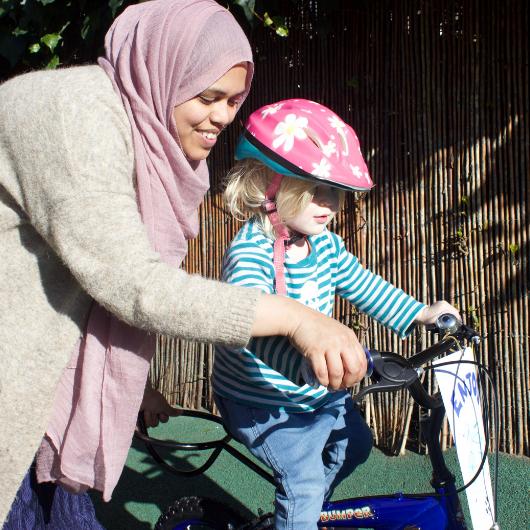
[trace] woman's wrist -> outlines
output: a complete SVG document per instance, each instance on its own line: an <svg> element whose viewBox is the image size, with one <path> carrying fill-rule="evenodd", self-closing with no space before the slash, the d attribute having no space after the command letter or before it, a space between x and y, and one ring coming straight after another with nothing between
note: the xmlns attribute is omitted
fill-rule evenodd
<svg viewBox="0 0 530 530"><path fill-rule="evenodd" d="M263 336L279 335L291 337L300 324L305 306L287 297L277 295L265 294L259 297L256 309L255 318L251 331L252 336L256 337Z"/></svg>

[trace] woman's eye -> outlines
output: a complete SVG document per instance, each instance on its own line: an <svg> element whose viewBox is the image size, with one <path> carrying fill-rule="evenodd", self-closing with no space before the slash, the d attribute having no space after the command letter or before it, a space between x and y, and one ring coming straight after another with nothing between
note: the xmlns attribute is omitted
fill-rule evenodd
<svg viewBox="0 0 530 530"><path fill-rule="evenodd" d="M240 99L235 99L237 100L231 100L229 101L229 105L233 107L238 107L240 105L241 101Z"/></svg>
<svg viewBox="0 0 530 530"><path fill-rule="evenodd" d="M204 95L200 95L199 98L199 99L202 103L207 104L207 105L215 102L215 98L213 97L209 97Z"/></svg>

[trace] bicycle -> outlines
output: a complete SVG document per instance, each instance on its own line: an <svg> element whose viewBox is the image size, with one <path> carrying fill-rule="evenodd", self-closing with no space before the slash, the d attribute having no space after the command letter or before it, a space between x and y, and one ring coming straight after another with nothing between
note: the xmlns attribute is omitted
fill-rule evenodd
<svg viewBox="0 0 530 530"><path fill-rule="evenodd" d="M479 468L467 485L457 489L455 477L446 465L440 443L440 435L445 415L444 405L439 393L431 396L419 379L429 362L469 342L477 346L481 339L475 330L459 322L451 315L441 315L434 330L443 336L440 341L409 358L405 358L395 353L370 350L369 355L372 384L365 386L354 397L354 401L359 401L370 393L395 391L406 388L414 399L425 411L421 418L423 440L426 444L433 473L431 482L434 492L420 494L397 493L388 495L358 497L324 502L318 527L330 530L334 528L372 528L376 530L467 530L467 526L458 494L468 487L479 475L487 457L489 434L485 436L486 443ZM163 468L179 475L190 476L201 474L212 465L221 451L225 450L274 486L273 476L256 464L237 449L229 444L231 437L228 433L222 439L201 443L183 443L170 440L159 440L149 437L145 426L140 417L136 436L143 440L152 456ZM198 497L184 497L175 501L159 518L154 530L189 530L193 529L230 530L256 530L273 528L271 514L266 514L250 521L244 519L235 511L213 499ZM202 466L190 471L178 469L164 461L154 447L155 445L187 451L214 450ZM207 412L184 410L183 415L201 418L223 425L221 418ZM493 502L493 521L496 521L497 448L495 447ZM496 401L494 399L495 425L496 432L498 427ZM488 377L493 386L486 369L479 362L474 362ZM499 529L498 523L493 523L491 530ZM438 362L438 367L452 363ZM482 411L484 417L488 417L487 411Z"/></svg>

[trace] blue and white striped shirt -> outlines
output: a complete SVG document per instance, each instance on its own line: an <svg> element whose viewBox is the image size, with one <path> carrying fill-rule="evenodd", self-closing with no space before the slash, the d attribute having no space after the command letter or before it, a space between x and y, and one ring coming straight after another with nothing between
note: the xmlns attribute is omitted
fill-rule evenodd
<svg viewBox="0 0 530 530"><path fill-rule="evenodd" d="M336 294L348 300L360 310L403 337L407 335L416 316L425 306L362 266L356 257L346 250L342 238L326 229L321 234L307 237L311 251L306 258L296 261L285 256L285 277L288 296L331 317ZM281 409L291 412L305 412L317 409L325 403L329 393L323 385L316 389L304 384L300 386L296 383L301 381L300 368L302 357L284 336L252 338L246 348L234 350L217 345L212 380L214 391L222 396L240 403L274 410ZM273 240L265 235L258 224L251 220L242 227L224 255L222 279L229 283L259 288L266 293L274 293Z"/></svg>

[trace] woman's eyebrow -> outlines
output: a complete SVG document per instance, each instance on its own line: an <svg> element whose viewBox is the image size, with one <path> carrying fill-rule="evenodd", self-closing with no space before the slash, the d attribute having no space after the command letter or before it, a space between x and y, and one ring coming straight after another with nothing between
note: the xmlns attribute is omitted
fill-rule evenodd
<svg viewBox="0 0 530 530"><path fill-rule="evenodd" d="M229 93L222 89L214 86L212 86L203 91L202 94L206 94L206 93L218 96L227 96ZM240 96L245 92L243 91L242 91L231 97L236 97Z"/></svg>

